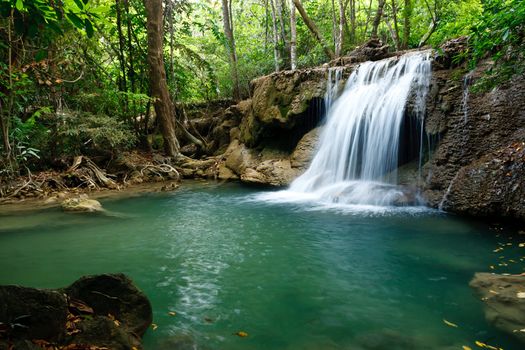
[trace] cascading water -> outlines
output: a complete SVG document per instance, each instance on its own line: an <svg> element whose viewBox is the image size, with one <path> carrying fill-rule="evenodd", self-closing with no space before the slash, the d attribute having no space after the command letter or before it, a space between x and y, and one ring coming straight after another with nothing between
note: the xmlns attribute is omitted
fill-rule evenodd
<svg viewBox="0 0 525 350"><path fill-rule="evenodd" d="M400 129L405 113L405 106L411 91L415 93L415 112L423 111L431 73L430 52L419 52L381 61L364 63L349 77L344 91L329 109L317 151L308 170L292 183L288 191L282 192L274 198L293 200L302 199L333 203L385 206L400 204L416 204L415 195L409 195L396 186ZM333 99L333 90L328 92Z"/></svg>
<svg viewBox="0 0 525 350"><path fill-rule="evenodd" d="M466 124L468 120L468 115L469 107L468 107L470 87L472 80L473 71L471 71L464 76L463 81L463 89L462 106L464 117L464 123Z"/></svg>
<svg viewBox="0 0 525 350"><path fill-rule="evenodd" d="M325 101L325 106L327 109L330 108L337 97L339 90L340 83L342 79L342 75L343 71L342 67L336 67L332 68L329 68L328 71L327 85L324 99Z"/></svg>

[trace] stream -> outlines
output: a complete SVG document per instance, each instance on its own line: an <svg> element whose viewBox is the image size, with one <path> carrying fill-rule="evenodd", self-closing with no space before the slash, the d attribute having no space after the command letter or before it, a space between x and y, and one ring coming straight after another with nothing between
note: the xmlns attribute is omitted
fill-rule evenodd
<svg viewBox="0 0 525 350"><path fill-rule="evenodd" d="M144 337L145 349L448 349L475 348L476 340L508 350L521 349L520 345L508 336L496 330L484 321L483 306L468 285L475 271L489 271L489 266L495 265L497 272L521 273L524 269L525 249L518 246L520 236L496 226L465 220L437 211L420 207L412 208L338 206L334 207L316 206L306 202L286 203L261 200L261 190L235 184L185 183L180 190L170 193L155 193L127 199L109 199L101 202L106 209L120 215L78 214L64 213L56 208L36 211L0 214L0 284L16 284L45 288L54 288L68 285L82 275L115 272L127 273L149 297L153 306L156 330L150 329ZM502 254L517 262L504 267L497 266ZM492 251L501 246L505 247L505 253ZM247 337L238 337L237 332L247 332ZM444 320L459 326L452 328Z"/></svg>

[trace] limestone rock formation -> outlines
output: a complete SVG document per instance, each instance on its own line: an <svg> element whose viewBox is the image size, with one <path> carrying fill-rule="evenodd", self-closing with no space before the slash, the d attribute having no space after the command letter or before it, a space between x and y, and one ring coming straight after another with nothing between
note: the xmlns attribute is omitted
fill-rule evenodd
<svg viewBox="0 0 525 350"><path fill-rule="evenodd" d="M100 212L104 210L101 204L97 200L86 198L88 197L84 195L76 198L69 198L64 200L61 205L64 211L73 212Z"/></svg>

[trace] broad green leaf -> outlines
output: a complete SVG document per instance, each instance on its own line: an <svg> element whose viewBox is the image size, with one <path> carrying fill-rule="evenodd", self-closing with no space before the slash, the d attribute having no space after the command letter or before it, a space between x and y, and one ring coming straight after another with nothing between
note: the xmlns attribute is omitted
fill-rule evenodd
<svg viewBox="0 0 525 350"><path fill-rule="evenodd" d="M23 0L17 0L15 6L18 11L22 11L24 8Z"/></svg>
<svg viewBox="0 0 525 350"><path fill-rule="evenodd" d="M82 1L78 0L74 0L75 4L77 5L80 10L82 10L84 7L84 5Z"/></svg>
<svg viewBox="0 0 525 350"><path fill-rule="evenodd" d="M80 29L84 29L84 21L79 17L75 14L71 12L67 12L69 13L66 13L66 16L71 23L77 28Z"/></svg>
<svg viewBox="0 0 525 350"><path fill-rule="evenodd" d="M86 18L85 21L85 27L87 36L90 38L93 36L94 32L93 26L90 20Z"/></svg>

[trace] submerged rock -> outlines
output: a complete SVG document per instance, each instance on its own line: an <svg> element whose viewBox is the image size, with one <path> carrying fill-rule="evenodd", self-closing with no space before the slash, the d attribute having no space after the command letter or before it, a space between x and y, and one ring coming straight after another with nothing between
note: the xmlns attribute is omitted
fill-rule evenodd
<svg viewBox="0 0 525 350"><path fill-rule="evenodd" d="M525 276L521 275L503 275L488 273L476 273L469 285L474 288L485 304L485 316L487 320L497 328L513 336L525 344Z"/></svg>
<svg viewBox="0 0 525 350"><path fill-rule="evenodd" d="M16 349L40 349L42 345L59 348L74 344L87 349L142 349L140 338L145 332L152 322L152 310L149 300L133 283L128 277L122 274L108 274L83 277L64 289L48 290L16 286L0 286L0 349L8 349L12 346Z"/></svg>
<svg viewBox="0 0 525 350"><path fill-rule="evenodd" d="M88 197L83 196L76 198L72 198L66 199L62 202L61 206L64 211L73 212L100 212L104 210L102 207L101 203L96 200L87 198Z"/></svg>

